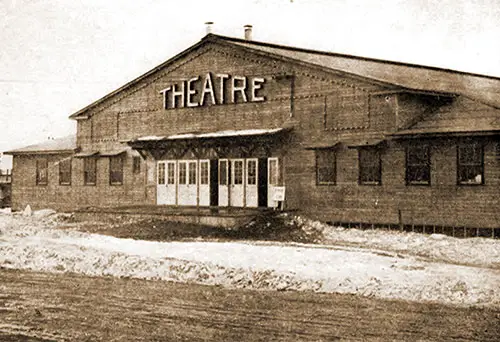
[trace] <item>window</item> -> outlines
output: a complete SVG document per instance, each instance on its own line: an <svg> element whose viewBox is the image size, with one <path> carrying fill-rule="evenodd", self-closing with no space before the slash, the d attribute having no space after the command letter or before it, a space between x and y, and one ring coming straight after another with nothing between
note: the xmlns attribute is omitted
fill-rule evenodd
<svg viewBox="0 0 500 342"><path fill-rule="evenodd" d="M482 145L476 142L465 143L460 144L457 149L457 181L459 185L479 185L484 184L484 170L483 147Z"/></svg>
<svg viewBox="0 0 500 342"><path fill-rule="evenodd" d="M247 184L250 185L256 185L257 183L257 161L252 159L253 160L247 160Z"/></svg>
<svg viewBox="0 0 500 342"><path fill-rule="evenodd" d="M406 185L430 185L430 149L428 145L413 145L407 147L406 154Z"/></svg>
<svg viewBox="0 0 500 342"><path fill-rule="evenodd" d="M209 169L208 165L209 165L207 161L200 161L200 184L205 185L207 185L209 182Z"/></svg>
<svg viewBox="0 0 500 342"><path fill-rule="evenodd" d="M336 155L335 150L331 149L322 149L316 151L316 179L318 185L334 185L336 182Z"/></svg>
<svg viewBox="0 0 500 342"><path fill-rule="evenodd" d="M234 170L233 169L234 180L233 184L238 185L239 185L243 184L243 161L241 160L236 160L233 162L233 166Z"/></svg>
<svg viewBox="0 0 500 342"><path fill-rule="evenodd" d="M90 157L88 158L84 158L84 184L87 185L95 185L96 183L97 160L96 158Z"/></svg>
<svg viewBox="0 0 500 342"><path fill-rule="evenodd" d="M135 156L133 158L133 173L136 174L140 173L141 169L141 157Z"/></svg>
<svg viewBox="0 0 500 342"><path fill-rule="evenodd" d="M167 184L170 185L174 185L175 183L175 162L167 162Z"/></svg>
<svg viewBox="0 0 500 342"><path fill-rule="evenodd" d="M189 179L188 184L193 185L197 183L196 177L197 175L197 164L195 161L191 161L190 163L189 161Z"/></svg>
<svg viewBox="0 0 500 342"><path fill-rule="evenodd" d="M273 186L277 186L279 183L279 168L278 159L276 158L269 158L268 161L268 185Z"/></svg>
<svg viewBox="0 0 500 342"><path fill-rule="evenodd" d="M179 180L179 184L183 184L181 185L187 184L187 163L185 162L179 162L178 166L179 170L178 169L179 177L178 175Z"/></svg>
<svg viewBox="0 0 500 342"><path fill-rule="evenodd" d="M366 185L381 185L381 163L380 150L375 147L366 147L358 149L359 163L359 183Z"/></svg>
<svg viewBox="0 0 500 342"><path fill-rule="evenodd" d="M65 158L59 162L59 184L62 185L71 185L71 172L72 162L71 158Z"/></svg>
<svg viewBox="0 0 500 342"><path fill-rule="evenodd" d="M37 159L36 164L36 184L39 185L47 185L48 181L48 161L45 157L44 159Z"/></svg>
<svg viewBox="0 0 500 342"><path fill-rule="evenodd" d="M228 161L226 160L220 160L219 163L219 185L227 185L228 181Z"/></svg>
<svg viewBox="0 0 500 342"><path fill-rule="evenodd" d="M160 185L164 185L165 183L165 163L161 162L159 164L158 162L157 175L157 184Z"/></svg>
<svg viewBox="0 0 500 342"><path fill-rule="evenodd" d="M109 180L111 185L122 185L123 183L123 160L122 156L114 156L109 158Z"/></svg>

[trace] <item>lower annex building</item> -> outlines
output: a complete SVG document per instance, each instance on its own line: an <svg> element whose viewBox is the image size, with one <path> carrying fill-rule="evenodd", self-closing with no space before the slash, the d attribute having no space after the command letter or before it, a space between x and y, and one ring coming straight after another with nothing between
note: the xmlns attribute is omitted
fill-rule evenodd
<svg viewBox="0 0 500 342"><path fill-rule="evenodd" d="M284 196L283 207L328 222L375 225L381 224L490 228L500 228L499 196L500 191L500 79L455 71L303 49L211 34L207 34L201 41L162 64L70 116L77 124L77 135L7 152L13 156L12 205L16 211L29 204L34 208L50 207L64 211L93 206L157 205L215 207L275 207L277 198Z"/></svg>

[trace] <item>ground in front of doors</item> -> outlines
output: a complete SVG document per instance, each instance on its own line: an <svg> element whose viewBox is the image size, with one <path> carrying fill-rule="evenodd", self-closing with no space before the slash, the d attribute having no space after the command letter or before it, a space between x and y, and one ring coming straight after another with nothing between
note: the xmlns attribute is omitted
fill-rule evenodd
<svg viewBox="0 0 500 342"><path fill-rule="evenodd" d="M74 215L39 211L30 216L0 213L0 340L11 341L90 340L203 340L224 341L291 340L314 341L366 339L371 340L496 340L500 333L500 241L491 239L457 239L440 235L425 235L386 231L364 231L333 227L299 217L287 215L263 216L235 230L228 230L163 222L159 220L122 215L76 220Z"/></svg>

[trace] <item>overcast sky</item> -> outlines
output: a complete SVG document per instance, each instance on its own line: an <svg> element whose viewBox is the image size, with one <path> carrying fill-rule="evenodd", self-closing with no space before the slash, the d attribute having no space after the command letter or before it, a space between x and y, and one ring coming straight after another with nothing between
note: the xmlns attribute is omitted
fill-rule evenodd
<svg viewBox="0 0 500 342"><path fill-rule="evenodd" d="M215 21L214 33L243 38L243 24L254 24L253 39L257 40L355 55L448 68L500 77L500 1L496 0L332 0L328 1L312 0L119 0L0 0L0 151L40 142L50 137L59 137L75 133L76 123L66 117L180 52L201 39L205 34L204 21Z"/></svg>

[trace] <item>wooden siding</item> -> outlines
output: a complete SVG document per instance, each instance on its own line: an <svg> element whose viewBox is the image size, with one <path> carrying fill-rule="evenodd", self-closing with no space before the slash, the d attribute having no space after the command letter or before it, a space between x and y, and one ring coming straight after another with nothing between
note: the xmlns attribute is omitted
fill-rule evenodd
<svg viewBox="0 0 500 342"><path fill-rule="evenodd" d="M392 141L382 151L382 185L358 185L358 157L356 149L337 148L337 185L315 185L314 151L299 149L288 154L287 165L295 165L286 169L286 184L289 192L298 195L288 199L289 208L299 209L325 221L388 224L430 225L497 228L500 222L500 213L498 209L500 190L500 161L496 154L497 141L490 139L484 140L484 153L485 185L465 186L457 185L457 164L456 155L458 139L439 139L427 141L431 146L431 186L406 186L405 181L405 141Z"/></svg>
<svg viewBox="0 0 500 342"><path fill-rule="evenodd" d="M134 174L132 170L132 158L125 158L124 169L124 185L109 185L109 158L103 157L97 159L97 182L96 186L84 185L83 180L83 158L72 158L72 164L71 185L60 185L58 163L61 159L70 157L70 155L46 155L34 156L20 155L13 158L13 185L12 202L13 210L22 210L29 204L33 209L50 208L61 210L70 210L83 207L94 206L111 206L141 203L153 204L155 200L150 194L148 195L144 186L145 182L146 168L143 162L141 172ZM36 185L36 159L47 158L48 162L48 185Z"/></svg>
<svg viewBox="0 0 500 342"><path fill-rule="evenodd" d="M441 102L430 95L387 93L385 87L331 70L290 63L222 45L211 43L203 46L94 107L89 110L87 119L78 119L78 146L83 151L104 151L125 147L124 142L142 136L163 136L187 132L292 127L291 140L282 148L273 150L269 156L280 157L283 167L283 184L287 187L286 207L326 221L484 227L500 227L498 204L500 184L500 162L496 152L498 143L492 138L484 140L485 184L480 186L458 186L456 182L456 139L431 139L431 186L406 186L405 178L405 140L391 140L381 145L382 185L358 185L358 150L348 147L346 142L361 141L371 138L382 138L386 134L418 125L425 119L454 118L472 119L498 115L491 108L463 97ZM141 174L132 174L132 155L126 154L124 168L124 185L109 186L108 158L98 158L97 186L83 186L83 159L73 158L72 186L60 186L58 180L58 169L54 166L62 155L49 155L49 181L47 186L36 186L35 181L35 156L14 156L13 206L16 211L28 204L35 208L48 207L70 210L76 207L136 204L154 204L156 200L156 163L151 156L142 161ZM226 104L189 108L163 109L163 100L160 91L178 80L206 74L207 72L267 78L261 93L267 98L264 102ZM337 185L316 185L315 147L335 145L339 141L344 143L337 146ZM189 151L183 158L194 157Z"/></svg>

